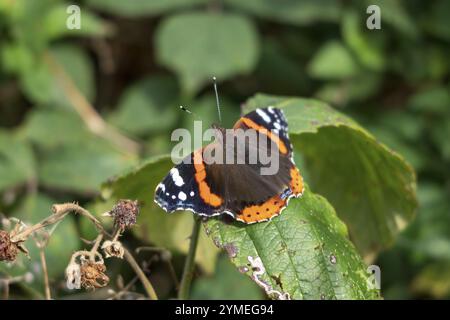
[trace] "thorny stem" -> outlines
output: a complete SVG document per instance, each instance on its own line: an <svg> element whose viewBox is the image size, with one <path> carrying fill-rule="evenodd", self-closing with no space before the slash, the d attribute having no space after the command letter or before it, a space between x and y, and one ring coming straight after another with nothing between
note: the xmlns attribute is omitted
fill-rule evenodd
<svg viewBox="0 0 450 320"><path fill-rule="evenodd" d="M157 294L156 293L153 287L147 277L142 270L130 252L125 248L124 249L124 256L127 261L133 269L136 274L140 279L149 298L153 300L158 300Z"/></svg>
<svg viewBox="0 0 450 320"><path fill-rule="evenodd" d="M181 282L180 287L178 294L178 298L184 300L188 299L191 284L193 277L195 265L195 257L198 241L200 228L201 224L201 220L194 216L194 223L192 233L190 239L190 244L188 254L185 263Z"/></svg>
<svg viewBox="0 0 450 320"><path fill-rule="evenodd" d="M97 229L101 232L106 233L102 225L98 219L97 219L85 209L74 203L67 203L63 204L53 204L52 209L53 215L51 215L40 222L32 226L27 228L21 232L18 233L11 238L11 242L17 242L24 241L34 232L49 225L51 225L63 219L68 213L72 211L78 214L82 215L86 217L94 223Z"/></svg>
<svg viewBox="0 0 450 320"><path fill-rule="evenodd" d="M39 247L39 251L41 263L43 271L44 278L45 292L45 296L46 300L51 300L51 294L49 281L47 264L46 262L45 251L43 247Z"/></svg>
<svg viewBox="0 0 450 320"><path fill-rule="evenodd" d="M114 235L112 239L113 242L118 240L119 237L123 231L121 228L117 228Z"/></svg>
<svg viewBox="0 0 450 320"><path fill-rule="evenodd" d="M4 287L3 296L3 300L8 300L9 296L9 284L10 282L8 280L4 279L0 279L0 284L2 284L3 282Z"/></svg>
<svg viewBox="0 0 450 320"><path fill-rule="evenodd" d="M4 300L8 300L9 296L9 282L6 282L5 280L4 296Z"/></svg>
<svg viewBox="0 0 450 320"><path fill-rule="evenodd" d="M100 221L95 217L88 211L77 204L75 203L66 203L62 204L54 204L52 207L52 211L54 214L65 213L72 211L76 213L84 216L90 220L95 226L97 230L108 235Z"/></svg>
<svg viewBox="0 0 450 320"><path fill-rule="evenodd" d="M130 282L119 291L114 293L109 299L109 300L113 300L118 299L123 295L127 293L139 278L138 276L135 276Z"/></svg>
<svg viewBox="0 0 450 320"><path fill-rule="evenodd" d="M103 233L100 233L97 237L93 246L91 250L90 251L90 256L89 256L91 261L94 262L95 262L96 253L98 252L98 249L102 240L103 240Z"/></svg>
<svg viewBox="0 0 450 320"><path fill-rule="evenodd" d="M40 222L18 233L13 237L11 238L11 242L24 241L34 232L42 228L60 221L70 212L74 212L88 218L95 226L99 232L91 251L78 251L73 254L71 258L71 264L79 256L89 256L89 258L95 262L95 258L99 255L98 249L104 236L117 240L123 230L119 228L116 231L113 236L106 231L100 221L96 218L88 211L75 203L65 203L61 204L54 204L52 207L53 214ZM158 300L155 290L138 264L130 252L124 247L124 256L127 261L140 279L149 298L153 300ZM11 281L5 280L5 286L7 287ZM5 295L9 294L8 287L5 291ZM46 289L46 297L49 297L49 295Z"/></svg>
<svg viewBox="0 0 450 320"><path fill-rule="evenodd" d="M176 289L178 292L180 285L175 270L172 263L171 259L163 259L169 267L169 271ZM137 255L138 254L142 251L149 251L163 253L169 252L170 253L167 249L158 247L137 247L135 251Z"/></svg>
<svg viewBox="0 0 450 320"><path fill-rule="evenodd" d="M4 286L3 300L8 300L9 296L9 288L10 284L21 282L26 278L26 274L24 275L18 276L4 279L0 279L0 284L3 284Z"/></svg>
<svg viewBox="0 0 450 320"><path fill-rule="evenodd" d="M40 222L34 225L24 229L23 231L16 234L11 238L11 242L19 242L24 241L33 233L38 230L53 224L63 219L67 213L68 212L61 212L54 214L44 219Z"/></svg>

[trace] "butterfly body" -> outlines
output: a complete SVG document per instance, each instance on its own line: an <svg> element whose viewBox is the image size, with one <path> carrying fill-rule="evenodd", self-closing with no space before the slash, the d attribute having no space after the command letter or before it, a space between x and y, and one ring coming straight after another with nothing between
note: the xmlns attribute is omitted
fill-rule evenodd
<svg viewBox="0 0 450 320"><path fill-rule="evenodd" d="M238 120L232 130L226 130L218 126L212 126L216 131L216 138L214 142L192 153L179 164L171 169L169 173L155 189L155 202L168 213L178 210L188 210L203 216L214 216L227 213L240 222L251 223L269 220L273 217L279 215L286 206L290 198L300 196L303 191L303 180L293 160L292 146L289 140L287 124L283 112L279 109L269 107L253 111ZM276 172L269 174L263 174L264 170L268 171L273 163L264 162L254 154L271 156L277 161ZM253 139L239 139L239 134L243 134ZM212 161L218 154L223 161L216 162Z"/></svg>

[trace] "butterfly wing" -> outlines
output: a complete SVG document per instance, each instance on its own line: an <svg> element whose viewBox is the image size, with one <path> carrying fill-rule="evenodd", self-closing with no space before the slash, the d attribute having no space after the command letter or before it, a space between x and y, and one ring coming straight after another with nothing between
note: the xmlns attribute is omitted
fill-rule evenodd
<svg viewBox="0 0 450 320"><path fill-rule="evenodd" d="M255 110L248 113L239 119L234 126L234 128L241 128L245 129L250 128L257 130L267 129L270 133L269 137L273 138L279 147L280 153L290 156L292 155L292 145L289 139L288 130L288 123L282 110L271 106L266 108L258 108Z"/></svg>
<svg viewBox="0 0 450 320"><path fill-rule="evenodd" d="M156 187L154 200L161 208L170 213L177 210L188 210L204 216L212 216L220 213L220 206L214 206L215 203L205 201L200 195L200 191L204 192L204 185L198 183L204 171L194 164L194 153L192 153L179 164L172 168L164 179Z"/></svg>
<svg viewBox="0 0 450 320"><path fill-rule="evenodd" d="M295 165L293 159L292 146L289 139L287 122L282 110L272 107L256 109L240 118L235 125L233 129L255 130L261 134L267 135L277 146L280 155L278 172L274 175L260 175L261 165L238 164L207 167L208 176L212 179L209 184L220 186L216 192L226 200L226 209L234 214L235 219L248 223L268 220L282 212L290 198L300 196L303 191L303 181L298 169Z"/></svg>
<svg viewBox="0 0 450 320"><path fill-rule="evenodd" d="M262 109L257 109L245 115L236 122L234 129L254 130L261 134L267 135L277 146L280 154L280 163L278 172L273 175L260 175L261 164L206 164L203 157L203 149L197 150L190 155L181 163L174 167L157 187L155 193L155 202L167 212L172 212L176 210L189 210L201 215L210 216L226 213L233 215L237 220L247 223L251 223L268 220L277 215L286 207L289 199L295 196L300 196L303 191L303 183L302 178L292 159L292 146L289 140L287 122L282 111L276 108L271 107ZM251 145L247 148L256 148L259 146Z"/></svg>

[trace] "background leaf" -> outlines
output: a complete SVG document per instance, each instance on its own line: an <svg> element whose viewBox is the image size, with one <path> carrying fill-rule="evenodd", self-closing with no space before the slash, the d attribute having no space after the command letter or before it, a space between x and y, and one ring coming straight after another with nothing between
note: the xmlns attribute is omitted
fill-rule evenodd
<svg viewBox="0 0 450 320"><path fill-rule="evenodd" d="M179 111L176 105L178 93L178 88L176 83L173 78L165 76L151 76L137 82L131 87L126 90L121 97L117 110L110 116L111 123L131 133L141 135L166 130L173 127L177 118Z"/></svg>
<svg viewBox="0 0 450 320"><path fill-rule="evenodd" d="M359 69L353 58L347 48L338 42L333 41L325 44L319 49L319 51L311 62L308 69L311 76L321 79L340 79L355 76L359 71Z"/></svg>
<svg viewBox="0 0 450 320"><path fill-rule="evenodd" d="M161 14L172 10L186 8L201 4L205 4L208 0L154 0L150 1L142 0L130 0L126 1L106 0L88 0L87 3L91 6L112 14L129 17L137 17Z"/></svg>
<svg viewBox="0 0 450 320"><path fill-rule="evenodd" d="M94 139L94 140L77 143L56 148L46 154L41 163L39 170L39 176L40 182L48 187L57 188L76 191L81 193L86 192L96 192L103 181L114 174L118 174L130 167L134 164L134 157L118 151L106 142Z"/></svg>
<svg viewBox="0 0 450 320"><path fill-rule="evenodd" d="M25 69L21 76L22 85L26 94L32 99L41 104L53 105L71 108L70 103L61 87L61 82L51 70L43 55L35 58L33 67ZM73 46L62 45L56 46L49 52L51 59L54 59L61 66L65 73L87 99L92 101L95 90L93 70L92 65L85 52L81 49Z"/></svg>
<svg viewBox="0 0 450 320"><path fill-rule="evenodd" d="M210 83L214 75L221 81L233 76L250 72L256 64L259 54L259 48L258 35L254 27L249 20L242 16L231 14L215 14L196 12L174 15L163 21L157 31L156 38L157 56L160 63L176 72L179 78L183 92L190 94L197 92L205 83Z"/></svg>
<svg viewBox="0 0 450 320"><path fill-rule="evenodd" d="M68 15L67 11L68 5L61 4L57 4L50 10L47 13L42 20L42 31L46 36L48 40L54 40L66 36L105 36L111 33L111 26L109 25L98 17L84 8L81 11L81 25L80 29L68 29L66 26Z"/></svg>
<svg viewBox="0 0 450 320"><path fill-rule="evenodd" d="M35 162L31 147L26 141L22 141L12 134L11 133L0 130L0 191L1 191L9 187L13 187L20 183L27 182L35 177Z"/></svg>
<svg viewBox="0 0 450 320"><path fill-rule="evenodd" d="M299 25L304 25L319 21L334 21L338 19L341 8L339 2L327 0L284 0L277 2L266 0L249 0L245 1L233 0L225 0L225 2L231 6L262 17L277 21Z"/></svg>

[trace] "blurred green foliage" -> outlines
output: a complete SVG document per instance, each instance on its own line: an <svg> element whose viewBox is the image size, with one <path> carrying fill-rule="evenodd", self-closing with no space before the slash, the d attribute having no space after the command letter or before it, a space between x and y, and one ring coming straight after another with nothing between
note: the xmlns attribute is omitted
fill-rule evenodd
<svg viewBox="0 0 450 320"><path fill-rule="evenodd" d="M142 1L88 0L75 2L81 7L81 29L69 30L66 25L68 2L63 0L0 0L0 212L33 223L50 213L50 203L77 200L99 215L111 205L99 203L101 183L133 167L143 159L171 151L170 133L173 128L192 126L192 117L178 111L178 104L186 105L207 123L217 122L210 77L218 76L225 123L229 127L239 114L239 105L258 92L276 95L313 97L326 102L355 118L378 139L404 156L417 172L419 208L416 218L396 239L391 248L369 258L381 267L382 295L386 298L450 298L450 278L448 274L450 259L450 125L450 2L445 0L432 1L368 0L364 1L302 0L166 0ZM199 298L261 298L248 278L241 276L220 258L217 267L206 246L192 295ZM87 237L93 236L81 220L75 219L58 226L46 251L52 286L59 296L67 294L62 285L66 256L82 245L75 234ZM143 211L138 229L124 240L131 245L167 245L172 252L175 271L180 274L187 244L180 219L158 231ZM17 297L34 297L42 294L42 275L36 262L37 249L30 243L33 265L23 258L23 269L12 269L1 263L0 270L8 274L33 273L36 281L11 291ZM170 276L162 261L151 264L151 276L162 297L174 294ZM381 30L368 30L366 8L371 3L381 7ZM137 151L128 140L118 143L91 110L101 115L109 127L138 142L141 150ZM246 288L247 296L229 295L232 286ZM130 272L113 263L110 269L131 278ZM333 169L324 168L328 179L332 180ZM165 231L172 242L160 241Z"/></svg>

